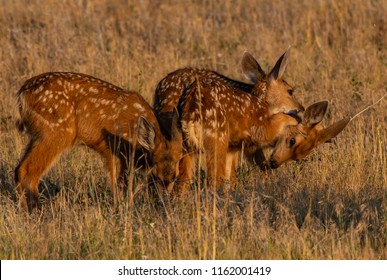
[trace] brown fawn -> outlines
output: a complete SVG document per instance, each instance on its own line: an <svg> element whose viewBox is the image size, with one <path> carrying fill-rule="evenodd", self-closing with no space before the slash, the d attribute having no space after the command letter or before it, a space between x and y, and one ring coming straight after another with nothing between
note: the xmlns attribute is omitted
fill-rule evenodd
<svg viewBox="0 0 387 280"><path fill-rule="evenodd" d="M176 126L177 116L172 117L168 114L162 114L158 118L148 103L137 92L127 91L109 83L84 74L65 72L51 72L36 76L26 81L17 94L20 114L19 129L26 129L30 137L30 141L20 162L15 171L16 188L22 205L32 207L38 205L38 185L41 178L64 152L77 145L85 145L98 152L105 160L109 173L115 201L117 197L117 185L121 186L125 179L131 164L149 164L153 166L152 173L160 180L167 184L171 183L178 174L178 163L182 155L182 140L181 135ZM163 120L173 120L168 122Z"/></svg>
<svg viewBox="0 0 387 280"><path fill-rule="evenodd" d="M328 142L337 135L344 129L351 119L352 118L345 118L325 128L320 124L327 110L328 104L327 100L310 105L304 112L301 123L294 126L287 127L276 143L269 161L272 169L277 168L282 164L289 160L296 160L296 161L304 159L311 151L314 148L321 144Z"/></svg>
<svg viewBox="0 0 387 280"><path fill-rule="evenodd" d="M288 61L289 49L279 59L269 74L265 73L253 56L246 52L242 60L242 67L245 74L254 84L250 85L227 78L213 71L190 68L181 69L171 73L159 82L155 94L154 110L161 112L168 112L178 106L182 132L186 151L180 163L179 179L181 187L186 188L192 178L195 165L195 157L198 152L205 152L205 160L208 176L212 181L214 186L219 186L219 180L235 180L235 170L238 154L243 145L262 148L273 143L277 137L287 125L294 125L298 123L296 119L283 113L295 115L305 110L293 95L293 88L282 79Z"/></svg>

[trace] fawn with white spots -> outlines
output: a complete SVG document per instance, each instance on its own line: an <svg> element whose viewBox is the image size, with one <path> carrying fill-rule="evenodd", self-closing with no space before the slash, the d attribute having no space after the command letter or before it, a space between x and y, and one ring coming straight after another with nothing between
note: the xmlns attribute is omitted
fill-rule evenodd
<svg viewBox="0 0 387 280"><path fill-rule="evenodd" d="M292 116L305 110L293 95L293 88L282 78L288 61L289 49L279 59L268 75L262 69L258 63L249 53L245 53L242 62L242 67L245 74L255 85L250 85L230 79L210 70L204 70L189 68L181 69L171 73L159 82L156 90L154 107L156 111L163 112L171 111L177 106L179 110L179 116L184 142L185 153L180 163L179 179L181 188L186 188L192 181L195 164L195 158L198 153L204 152L207 172L213 186L219 186L223 180L235 181L235 169L238 155L243 146L261 148L274 144L277 138L288 125L295 125L299 122Z"/></svg>
<svg viewBox="0 0 387 280"><path fill-rule="evenodd" d="M28 206L33 207L38 203L38 185L41 178L64 152L77 145L85 145L97 151L105 160L109 173L115 201L117 197L117 185L122 185L125 181L128 170L131 164L148 164L153 166L152 172L160 180L169 185L177 176L178 163L182 155L182 139L176 125L177 118L175 113L156 116L149 104L138 93L125 90L106 82L84 74L62 72L51 72L34 77L26 81L17 94L20 114L19 129L26 129L30 137L30 141L20 162L15 171L16 190L19 194L21 203L24 207Z"/></svg>
<svg viewBox="0 0 387 280"><path fill-rule="evenodd" d="M328 105L328 101L322 101L309 106L304 112L301 123L294 126L287 127L284 132L279 138L276 143L269 161L271 169L277 168L282 164L289 160L302 160L310 153L312 149L323 143L329 142L343 130L352 118L347 117L325 128L320 124L327 110Z"/></svg>

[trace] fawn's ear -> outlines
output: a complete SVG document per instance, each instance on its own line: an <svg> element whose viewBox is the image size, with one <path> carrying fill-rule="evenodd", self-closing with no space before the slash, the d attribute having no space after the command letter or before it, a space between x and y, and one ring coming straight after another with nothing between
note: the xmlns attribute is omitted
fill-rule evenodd
<svg viewBox="0 0 387 280"><path fill-rule="evenodd" d="M138 120L137 127L137 139L141 146L147 150L150 151L154 150L155 146L155 133L154 129L145 117L141 116Z"/></svg>
<svg viewBox="0 0 387 280"><path fill-rule="evenodd" d="M289 60L290 52L291 48L289 45L289 47L285 53L280 57L273 68L270 72L269 77L270 79L275 80L281 79L283 75Z"/></svg>
<svg viewBox="0 0 387 280"><path fill-rule="evenodd" d="M261 77L265 76L265 72L262 69L259 64L255 59L249 52L245 52L243 56L241 64L242 64L242 70L247 79L251 81L252 83L256 83Z"/></svg>
<svg viewBox="0 0 387 280"><path fill-rule="evenodd" d="M347 125L350 121L352 119L348 117L339 121L320 131L318 135L317 142L318 144L322 144L323 143L328 142L333 138L337 136Z"/></svg>
<svg viewBox="0 0 387 280"><path fill-rule="evenodd" d="M311 127L321 122L327 110L328 106L328 102L326 101L322 101L313 104L308 107L305 111L303 115L302 122L302 124L308 127Z"/></svg>

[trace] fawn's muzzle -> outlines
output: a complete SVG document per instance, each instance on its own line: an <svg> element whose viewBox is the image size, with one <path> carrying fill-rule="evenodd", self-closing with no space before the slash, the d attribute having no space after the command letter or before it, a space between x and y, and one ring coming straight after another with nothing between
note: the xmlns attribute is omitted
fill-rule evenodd
<svg viewBox="0 0 387 280"><path fill-rule="evenodd" d="M279 167L279 164L275 160L271 158L269 162L270 167L271 169L275 169Z"/></svg>

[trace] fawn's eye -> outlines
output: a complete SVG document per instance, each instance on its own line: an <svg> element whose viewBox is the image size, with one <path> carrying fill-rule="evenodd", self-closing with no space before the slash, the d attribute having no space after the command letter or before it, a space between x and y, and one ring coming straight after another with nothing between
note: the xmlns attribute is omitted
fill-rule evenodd
<svg viewBox="0 0 387 280"><path fill-rule="evenodd" d="M292 96L294 92L294 90L293 89L289 89L288 92L289 95Z"/></svg>
<svg viewBox="0 0 387 280"><path fill-rule="evenodd" d="M291 148L296 142L295 138L291 138L289 142Z"/></svg>

